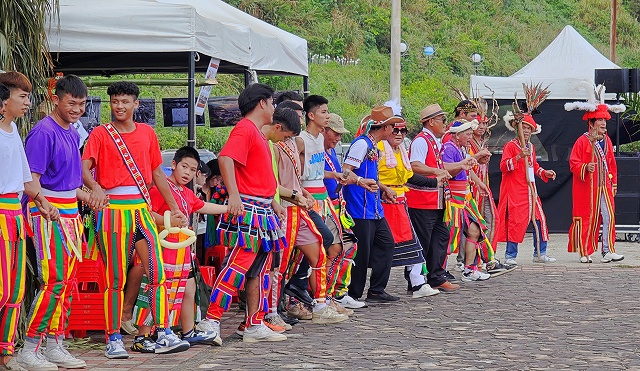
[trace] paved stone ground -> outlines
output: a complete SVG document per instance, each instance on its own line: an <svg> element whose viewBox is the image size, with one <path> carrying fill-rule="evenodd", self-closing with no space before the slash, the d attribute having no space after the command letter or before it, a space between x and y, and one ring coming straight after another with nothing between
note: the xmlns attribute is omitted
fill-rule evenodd
<svg viewBox="0 0 640 371"><path fill-rule="evenodd" d="M223 347L198 346L184 353L162 356L133 354L129 360L107 360L99 350L71 351L84 359L93 370L200 369L407 369L523 370L544 369L612 370L623 369L640 369L640 324L638 320L637 299L640 295L640 243L618 243L618 252L625 254L625 261L605 265L595 258L593 264L579 264L576 255L566 253L567 236L553 234L547 253L559 259L555 264L533 264L530 252L532 240L526 239L517 261L522 265L516 271L479 283L465 283L458 292L414 300L404 293L405 285L400 268L394 268L388 291L403 296L399 303L373 305L357 312L349 321L335 325L314 325L309 322L298 324L288 334L289 340L279 343L245 344L233 332L242 318L235 305L223 318ZM504 254L504 246L498 246L498 257Z"/></svg>

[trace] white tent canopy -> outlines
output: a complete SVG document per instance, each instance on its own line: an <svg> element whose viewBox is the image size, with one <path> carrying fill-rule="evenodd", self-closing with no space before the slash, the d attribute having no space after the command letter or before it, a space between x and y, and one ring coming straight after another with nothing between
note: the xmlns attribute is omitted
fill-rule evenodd
<svg viewBox="0 0 640 371"><path fill-rule="evenodd" d="M185 70L188 64L182 57L172 57L172 53L196 52L204 56L219 58L230 66L236 66L236 73L241 67L263 72L276 72L308 76L307 41L251 16L219 0L119 0L86 2L86 0L60 0L59 22L55 18L48 27L49 49L55 61L71 72L89 74L93 71L106 73L131 72L138 65L141 70L158 72L177 70L179 62ZM124 53L132 53L138 60L123 60ZM208 58L203 58L203 66L208 65ZM140 60L146 55L151 60Z"/></svg>
<svg viewBox="0 0 640 371"><path fill-rule="evenodd" d="M495 99L513 99L516 92L520 98L523 98L522 83L550 85L551 94L549 99L585 99L586 95L579 83L586 81L594 84L595 69L610 69L621 68L604 56L585 39L571 26L567 25L555 39L534 59L521 69L509 77L471 76L470 84L471 92L484 97L491 97L491 89L495 92Z"/></svg>

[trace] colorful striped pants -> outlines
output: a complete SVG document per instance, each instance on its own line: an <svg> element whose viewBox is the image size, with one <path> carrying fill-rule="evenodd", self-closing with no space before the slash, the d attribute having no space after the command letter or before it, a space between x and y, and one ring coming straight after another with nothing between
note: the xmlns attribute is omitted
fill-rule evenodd
<svg viewBox="0 0 640 371"><path fill-rule="evenodd" d="M163 267L163 261L156 226L145 201L139 194L116 194L114 190L110 190L110 206L97 214L96 229L99 244L106 267L106 274L107 288L104 298L104 308L108 335L118 332L120 328L123 305L123 290L126 280L126 274L136 246L137 236L146 242L146 249L137 250L150 281L149 290L149 300L154 318L154 323L162 328L168 327L168 317L167 290L165 286L165 273Z"/></svg>
<svg viewBox="0 0 640 371"><path fill-rule="evenodd" d="M15 348L15 341L20 314L21 304L24 298L26 278L26 238L30 231L22 214L20 201L17 193L0 195L0 281L0 320L0 356L13 355Z"/></svg>
<svg viewBox="0 0 640 371"><path fill-rule="evenodd" d="M54 192L43 189L43 193L51 204L59 210L61 220L53 222L49 222L42 216L33 202L29 203L36 253L38 276L43 284L35 297L30 310L27 337L37 337L46 334L58 336L64 334L70 310L72 295L72 290L76 287L77 255L82 253L83 235L84 227L78 212L76 194L75 190L67 192Z"/></svg>

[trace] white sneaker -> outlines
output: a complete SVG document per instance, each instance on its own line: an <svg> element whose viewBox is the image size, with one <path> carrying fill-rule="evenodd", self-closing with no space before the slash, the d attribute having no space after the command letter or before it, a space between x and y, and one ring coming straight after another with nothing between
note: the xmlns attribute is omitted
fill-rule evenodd
<svg viewBox="0 0 640 371"><path fill-rule="evenodd" d="M611 252L607 252L601 259L601 262L605 263L614 262L620 261L624 259L624 256L616 253Z"/></svg>
<svg viewBox="0 0 640 371"><path fill-rule="evenodd" d="M23 371L27 371L27 370L18 364L16 360L16 357L11 357L7 363L3 366L0 365L0 370Z"/></svg>
<svg viewBox="0 0 640 371"><path fill-rule="evenodd" d="M341 298L339 298L335 297L334 300L345 308L352 309L358 309L365 308L367 307L367 303L363 301L360 301L349 296L349 295L345 295Z"/></svg>
<svg viewBox="0 0 640 371"><path fill-rule="evenodd" d="M57 365L59 367L63 367L68 369L83 368L87 366L85 361L77 358L70 354L66 348L65 344L54 344L50 345L48 344L54 340L49 340L44 353L44 357L50 362Z"/></svg>
<svg viewBox="0 0 640 371"><path fill-rule="evenodd" d="M155 354L167 354L180 352L188 350L190 347L189 341L182 340L174 333L166 334L159 330L158 340L157 338L156 343Z"/></svg>
<svg viewBox="0 0 640 371"><path fill-rule="evenodd" d="M536 263L552 263L557 261L558 260L554 258L547 255L541 255L539 260L537 256L534 256L533 258L533 262Z"/></svg>
<svg viewBox="0 0 640 371"><path fill-rule="evenodd" d="M123 341L120 338L115 340L109 340L106 346L105 353L105 357L112 359L126 359L130 357L124 347Z"/></svg>
<svg viewBox="0 0 640 371"><path fill-rule="evenodd" d="M508 265L517 265L517 263L515 259L516 258L508 258L505 260L505 264Z"/></svg>
<svg viewBox="0 0 640 371"><path fill-rule="evenodd" d="M214 345L221 346L222 344L222 340L220 336L220 322L212 319L204 319L196 325L196 330L204 332L215 332L216 336L213 341L212 341Z"/></svg>
<svg viewBox="0 0 640 371"><path fill-rule="evenodd" d="M329 305L325 305L324 307L318 310L313 310L313 315L312 322L318 324L330 324L342 322L347 320L350 318L345 314L341 314L336 311L333 307Z"/></svg>
<svg viewBox="0 0 640 371"><path fill-rule="evenodd" d="M487 280L491 277L490 274L484 273L478 270L473 269L475 270L469 270L463 273L461 278L463 282L482 281Z"/></svg>
<svg viewBox="0 0 640 371"><path fill-rule="evenodd" d="M29 351L23 349L19 351L17 356L16 361L20 366L29 371L34 371L38 370L47 371L57 371L58 367L57 365L48 361L44 356L40 348L35 351Z"/></svg>
<svg viewBox="0 0 640 371"><path fill-rule="evenodd" d="M130 335L138 335L138 330L136 326L134 325L133 318L132 320L122 321L121 324L121 329L125 332Z"/></svg>
<svg viewBox="0 0 640 371"><path fill-rule="evenodd" d="M463 272L464 270L464 263L460 262L459 262L455 265L454 269L459 272Z"/></svg>
<svg viewBox="0 0 640 371"><path fill-rule="evenodd" d="M592 263L592 259L591 256L581 256L580 258L580 262L583 263Z"/></svg>
<svg viewBox="0 0 640 371"><path fill-rule="evenodd" d="M426 283L421 286L419 290L415 291L413 291L412 296L412 298L419 298L426 297L438 294L440 293L440 291L436 289L434 289L429 285Z"/></svg>
<svg viewBox="0 0 640 371"><path fill-rule="evenodd" d="M279 334L273 331L263 324L257 326L253 326L245 328L243 335L243 342L254 343L254 342L271 341L283 341L287 339L287 336L283 334Z"/></svg>

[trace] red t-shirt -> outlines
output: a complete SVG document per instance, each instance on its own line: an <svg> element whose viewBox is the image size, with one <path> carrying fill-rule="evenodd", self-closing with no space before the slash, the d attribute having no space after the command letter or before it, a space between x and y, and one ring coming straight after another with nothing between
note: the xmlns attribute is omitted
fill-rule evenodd
<svg viewBox="0 0 640 371"><path fill-rule="evenodd" d="M252 196L265 197L272 197L276 194L277 185L272 166L272 158L267 139L263 135L252 121L244 118L239 121L231 132L228 140L220 152L219 156L226 156L234 159L234 163L236 181L239 193Z"/></svg>
<svg viewBox="0 0 640 371"><path fill-rule="evenodd" d="M102 125L93 129L85 146L82 159L86 160L93 159L96 172L96 180L103 189L110 189L120 186L133 186L137 185L126 166L118 149L107 130ZM147 184L151 184L153 171L162 164L162 158L157 137L152 127L141 123L136 123L136 128L133 132L120 134Z"/></svg>
<svg viewBox="0 0 640 371"><path fill-rule="evenodd" d="M190 214L201 209L206 203L196 196L192 190L186 187L173 184L168 180L172 194L180 209L188 218ZM155 185L149 191L152 203L152 210L157 213L163 216L165 211L169 210L169 207Z"/></svg>

